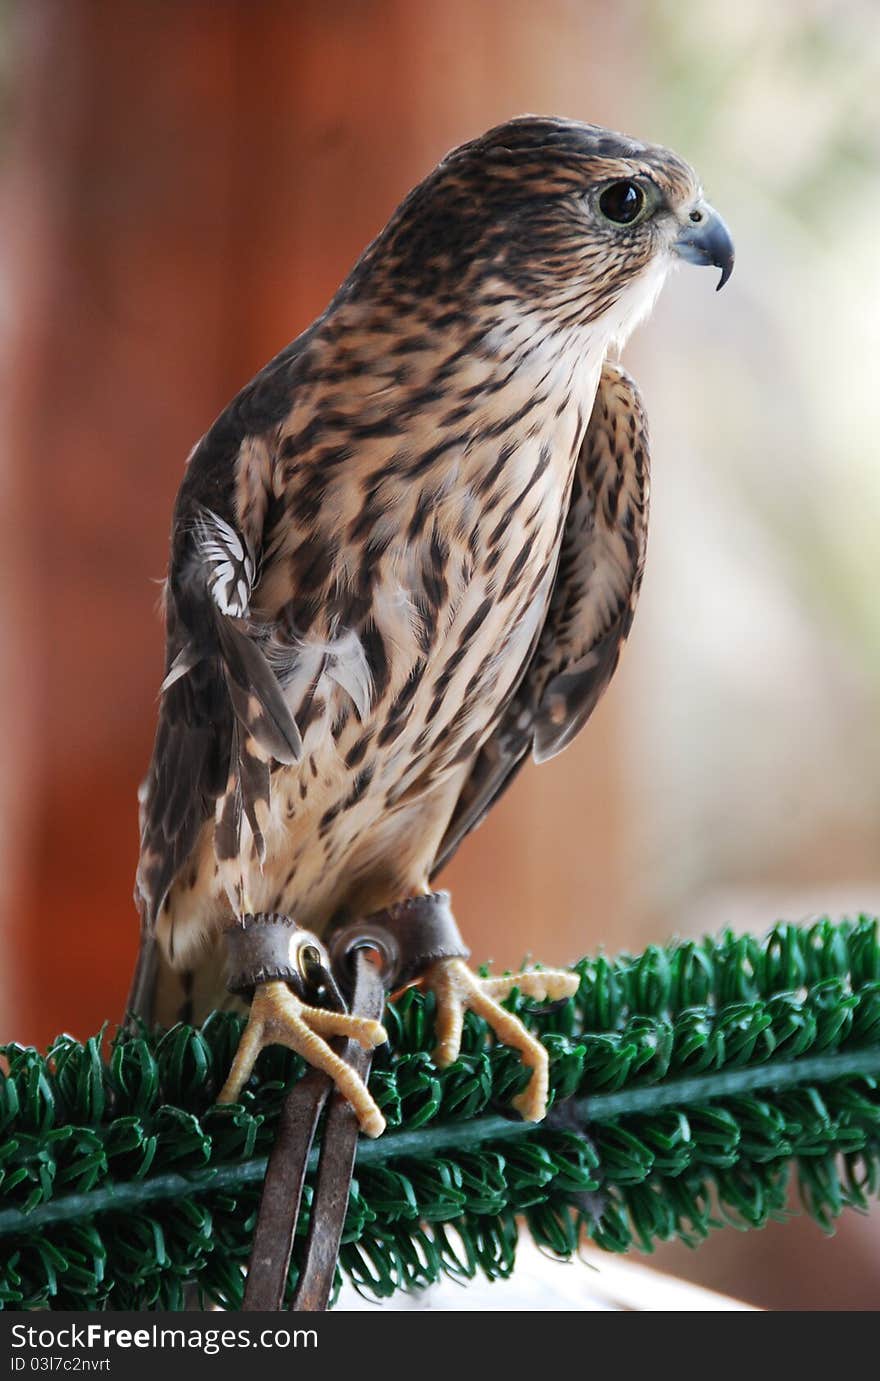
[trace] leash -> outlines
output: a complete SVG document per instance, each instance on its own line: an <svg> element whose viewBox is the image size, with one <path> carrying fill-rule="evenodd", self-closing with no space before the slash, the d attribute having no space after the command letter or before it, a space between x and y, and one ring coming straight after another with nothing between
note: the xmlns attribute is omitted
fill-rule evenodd
<svg viewBox="0 0 880 1381"><path fill-rule="evenodd" d="M330 936L327 947L283 916L246 916L228 931L233 990L243 993L268 977L284 979L303 999L345 1010L345 993L352 1015L380 1020L388 992L411 981L438 959L469 956L449 907L449 893L439 892L404 900L383 911L342 926ZM357 1116L326 1074L312 1069L286 1094L267 1168L249 1264L243 1307L244 1311L282 1311L292 1251L301 1209L310 1153L323 1111L327 1107L302 1268L292 1303L294 1311L317 1312L326 1310L331 1296L349 1196L359 1133ZM348 1039L339 1053L366 1082L373 1053ZM289 961L292 950L302 955L305 945L311 960L307 967Z"/></svg>

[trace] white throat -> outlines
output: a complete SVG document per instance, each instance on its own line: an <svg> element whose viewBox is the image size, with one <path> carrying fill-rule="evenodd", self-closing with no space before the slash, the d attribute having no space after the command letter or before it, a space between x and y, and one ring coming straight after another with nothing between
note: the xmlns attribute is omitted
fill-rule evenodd
<svg viewBox="0 0 880 1381"><path fill-rule="evenodd" d="M658 254L651 262L648 267L623 289L612 306L596 324L604 335L607 349L613 347L622 350L633 331L650 315L672 266L670 255Z"/></svg>
<svg viewBox="0 0 880 1381"><path fill-rule="evenodd" d="M633 331L650 315L672 265L670 255L658 254L644 271L623 288L614 302L602 316L591 321L557 327L540 312L519 304L511 304L487 334L485 344L490 352L532 370L542 371L554 367L565 373L576 359L588 368L599 367L610 349L622 350Z"/></svg>

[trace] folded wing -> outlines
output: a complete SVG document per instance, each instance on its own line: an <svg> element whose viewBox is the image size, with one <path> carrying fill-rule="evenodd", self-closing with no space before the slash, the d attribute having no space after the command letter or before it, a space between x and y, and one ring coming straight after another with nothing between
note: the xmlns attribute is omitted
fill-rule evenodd
<svg viewBox="0 0 880 1381"><path fill-rule="evenodd" d="M192 456L175 512L170 569L166 592L167 675L164 680L153 757L141 794L141 850L137 889L148 929L154 925L170 887L189 860L205 821L215 814L219 797L223 799L214 842L218 858L237 856L244 820L249 824L254 850L262 859L265 849L257 808L269 802L271 764L296 762L302 751L301 737L261 644L264 631L251 618L251 596L259 576L259 531L245 534L236 514L235 492L251 450L242 443L233 454L219 455L209 435Z"/></svg>

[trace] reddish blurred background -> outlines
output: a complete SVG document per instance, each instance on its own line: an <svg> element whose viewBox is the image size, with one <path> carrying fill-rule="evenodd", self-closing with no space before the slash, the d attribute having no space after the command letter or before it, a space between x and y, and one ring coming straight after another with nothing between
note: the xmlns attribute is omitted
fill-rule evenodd
<svg viewBox="0 0 880 1381"><path fill-rule="evenodd" d="M566 960L598 946L635 949L675 932L772 923L777 914L880 903L874 848L880 812L873 763L877 701L877 626L839 613L860 570L812 586L802 575L838 558L818 519L837 455L816 452L810 471L816 507L783 507L786 455L798 448L771 384L781 375L801 415L818 363L785 348L798 284L815 283L826 222L786 219L793 131L816 100L851 110L852 52L879 51L865 6L746 6L736 21L713 4L605 4L598 0L339 0L321 2L29 0L0 14L4 92L0 320L8 371L1 461L4 771L0 785L0 892L3 944L0 1037L43 1044L61 1028L83 1036L120 1014L138 941L131 895L137 843L136 789L150 752L163 646L157 603L174 493L190 446L242 383L316 314L403 194L454 144L521 111L569 114L673 144L699 164L710 194L741 235L740 271L720 301L699 274L671 284L656 319L628 352L654 421L655 511L644 606L622 674L576 747L540 771L530 767L446 876L476 958ZM880 1212L867 1224L851 1217L833 1242L806 1221L745 1236L721 1232L695 1255L673 1245L659 1254L667 1268L772 1308L874 1308L880 1293ZM833 165L845 209L852 189L880 208L876 122L865 154L846 148ZM693 561L706 556L706 523L690 567L675 564L701 511L719 536L695 582ZM794 63L801 41L831 56ZM856 272L866 227L847 246ZM830 330L827 316L808 327L817 341ZM877 503L876 481L853 505Z"/></svg>

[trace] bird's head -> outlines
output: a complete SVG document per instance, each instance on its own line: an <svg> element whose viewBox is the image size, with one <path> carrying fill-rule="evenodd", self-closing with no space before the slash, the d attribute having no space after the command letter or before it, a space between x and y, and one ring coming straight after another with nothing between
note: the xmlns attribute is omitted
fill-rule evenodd
<svg viewBox="0 0 880 1381"><path fill-rule="evenodd" d="M670 267L680 259L721 269L720 288L733 272L734 247L725 223L705 200L695 171L674 153L595 126L560 119L521 116L452 151L406 199L380 239L385 268L393 274L397 287L448 305L509 302L537 313L556 328L602 323L606 338L622 340L650 309Z"/></svg>

